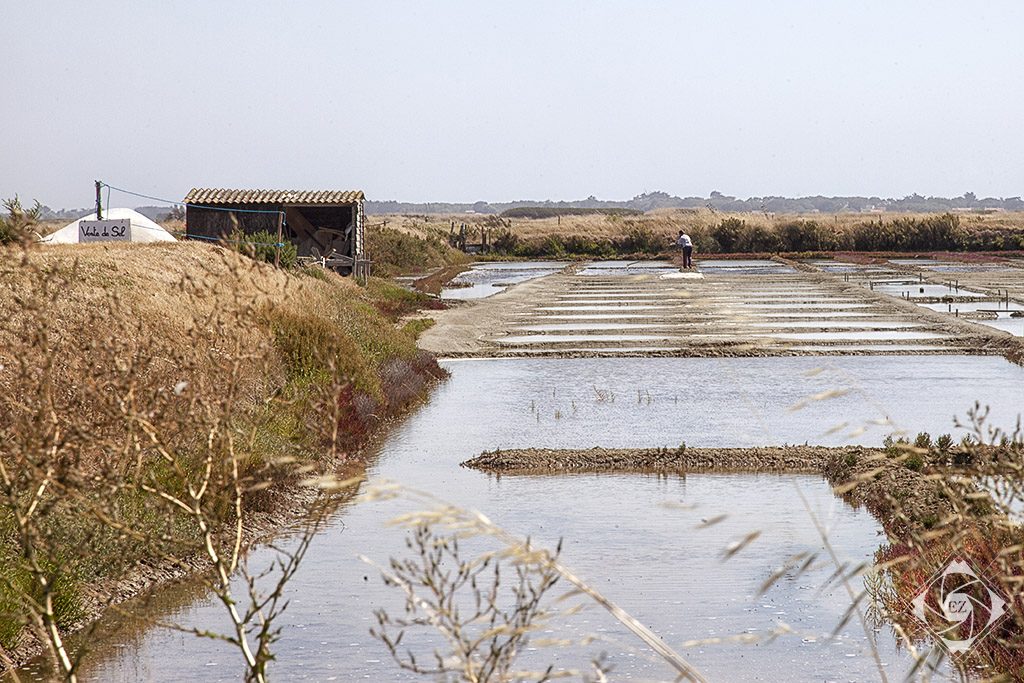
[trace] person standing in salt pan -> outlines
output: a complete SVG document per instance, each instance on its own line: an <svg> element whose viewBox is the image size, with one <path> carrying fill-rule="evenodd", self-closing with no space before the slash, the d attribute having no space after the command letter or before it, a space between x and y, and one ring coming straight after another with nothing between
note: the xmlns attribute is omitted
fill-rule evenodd
<svg viewBox="0 0 1024 683"><path fill-rule="evenodd" d="M683 257L683 268L692 268L692 254L693 248L691 238L680 229L675 245L681 249Z"/></svg>

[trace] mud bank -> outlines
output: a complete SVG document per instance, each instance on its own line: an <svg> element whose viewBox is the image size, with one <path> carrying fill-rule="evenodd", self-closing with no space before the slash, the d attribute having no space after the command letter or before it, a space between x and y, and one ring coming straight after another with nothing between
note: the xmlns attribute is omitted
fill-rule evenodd
<svg viewBox="0 0 1024 683"><path fill-rule="evenodd" d="M564 349L516 349L503 352L498 356L486 351L447 352L442 354L444 359L457 359L528 358L547 356L565 359L609 358L769 358L835 356L963 356L1002 356L1019 364L1024 364L1024 360L1018 352L1017 345L996 343L982 347L972 346L927 347L923 345L896 345L876 344L856 346L815 342L813 346L788 349L768 349L744 345L713 344L683 348L633 348L627 347Z"/></svg>
<svg viewBox="0 0 1024 683"><path fill-rule="evenodd" d="M911 469L905 456L894 456L883 450L856 446L840 447L793 446L789 447L735 448L615 449L596 448L585 450L529 449L486 452L461 464L465 467L497 475L543 475L597 473L626 473L676 475L691 473L819 473L853 506L864 506L878 519L887 532L894 535L925 528L959 513L948 494L939 468Z"/></svg>

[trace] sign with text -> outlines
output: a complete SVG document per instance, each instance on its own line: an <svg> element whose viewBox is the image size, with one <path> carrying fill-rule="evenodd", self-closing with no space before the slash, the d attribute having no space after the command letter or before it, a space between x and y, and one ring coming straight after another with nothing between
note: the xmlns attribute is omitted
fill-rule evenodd
<svg viewBox="0 0 1024 683"><path fill-rule="evenodd" d="M115 219L111 220L79 220L79 242L114 241L131 241L131 228L130 219Z"/></svg>

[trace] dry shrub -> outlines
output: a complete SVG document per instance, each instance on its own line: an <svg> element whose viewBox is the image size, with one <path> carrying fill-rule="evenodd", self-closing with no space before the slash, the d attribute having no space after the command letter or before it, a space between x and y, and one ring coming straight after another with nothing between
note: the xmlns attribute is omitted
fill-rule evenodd
<svg viewBox="0 0 1024 683"><path fill-rule="evenodd" d="M839 487L853 496L853 502L866 504L884 524L889 539L875 552L875 563L864 578L873 627L892 626L899 640L915 654L918 669L924 671L944 659L943 652L934 642L935 630L949 629L944 636L952 640L966 639L988 618L987 590L977 584L965 589L976 602L970 618L957 623L940 619L931 624L931 631L913 616L912 601L924 592L926 602L940 612L946 594L941 582L928 583L954 560L965 559L991 587L1009 603L1007 615L987 635L950 661L968 678L1020 679L1024 673L1024 596L1019 589L1024 576L1024 528L1015 519L1024 503L1024 444L1019 433L1008 434L985 425L986 413L976 408L969 413L975 435L954 446L948 434L934 440L922 432L911 445L907 440L890 440L884 461L843 463L847 484ZM900 484L900 480L918 478L919 485L911 487Z"/></svg>

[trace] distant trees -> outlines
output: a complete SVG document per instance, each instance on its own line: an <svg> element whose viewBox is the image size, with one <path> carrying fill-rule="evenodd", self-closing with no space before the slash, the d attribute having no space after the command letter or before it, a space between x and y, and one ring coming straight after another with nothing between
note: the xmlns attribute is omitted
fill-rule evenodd
<svg viewBox="0 0 1024 683"><path fill-rule="evenodd" d="M716 211L735 213L753 213L770 212L780 214L884 212L928 213L949 211L953 209L968 209L976 211L1024 211L1024 201L1018 196L1005 198L979 197L973 192L965 192L962 196L953 198L929 196L914 193L901 198L885 198L877 196L824 196L820 195L799 197L757 196L741 199L714 189L708 197L690 196L678 196L662 191L645 192L624 201L602 200L592 196L580 200L566 201L547 201L525 200L501 203L476 202L472 204L440 203L417 204L388 201L367 201L365 208L370 214L397 213L495 213L522 208L599 209L630 209L644 212L668 208L702 208L710 206Z"/></svg>

